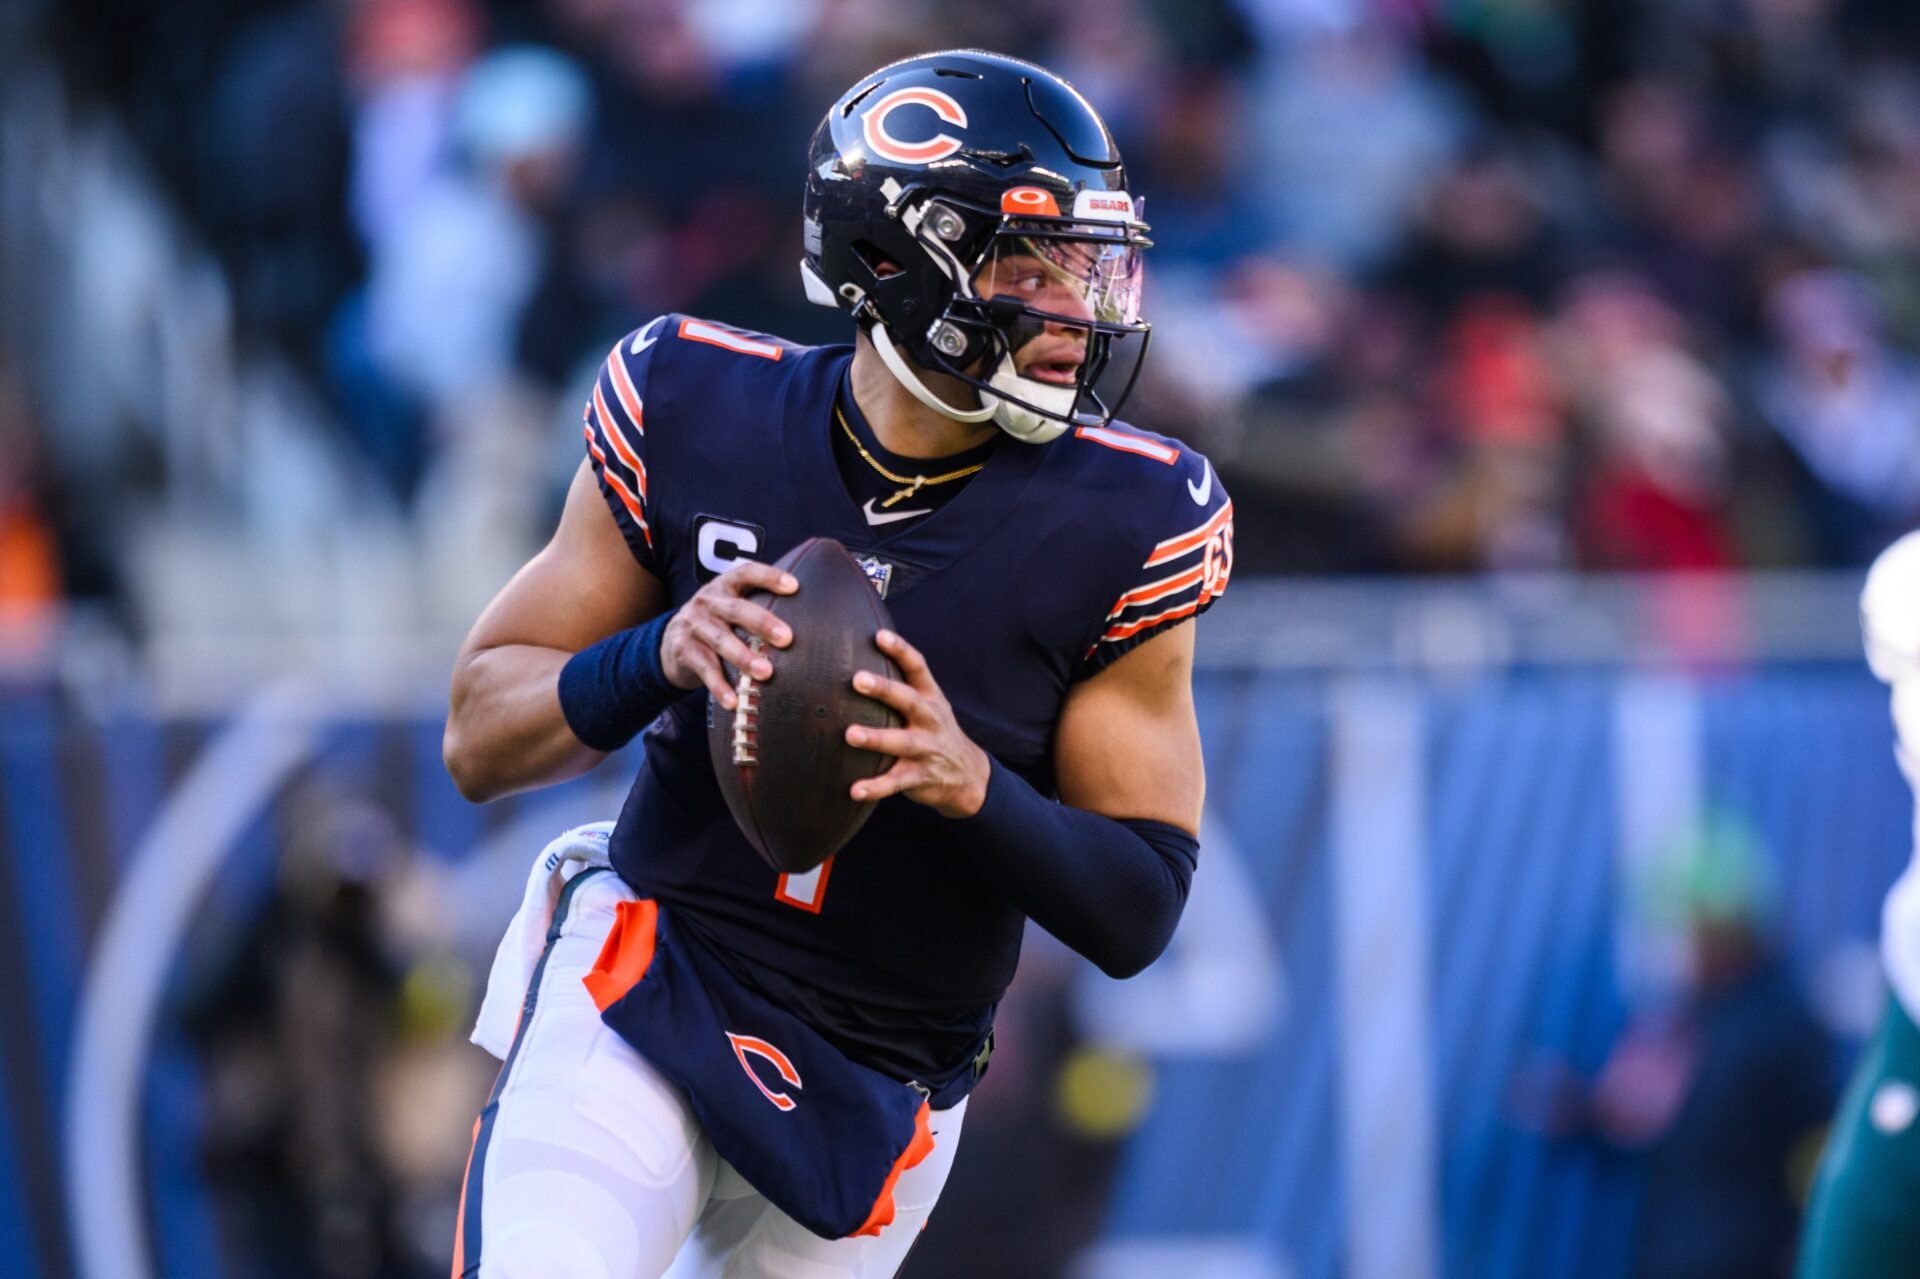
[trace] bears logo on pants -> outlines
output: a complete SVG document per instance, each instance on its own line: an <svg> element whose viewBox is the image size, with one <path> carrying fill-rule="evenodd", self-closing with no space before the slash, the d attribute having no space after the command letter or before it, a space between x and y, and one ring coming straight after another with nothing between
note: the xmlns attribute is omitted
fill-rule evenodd
<svg viewBox="0 0 1920 1279"><path fill-rule="evenodd" d="M763 1039L733 1032L726 1032L743 1069L759 1091L781 1112L792 1111L798 1103L788 1094L769 1089L761 1080L748 1060L749 1053L763 1058L772 1064L786 1082L797 1089L804 1087L801 1078L789 1058L780 1050Z"/></svg>

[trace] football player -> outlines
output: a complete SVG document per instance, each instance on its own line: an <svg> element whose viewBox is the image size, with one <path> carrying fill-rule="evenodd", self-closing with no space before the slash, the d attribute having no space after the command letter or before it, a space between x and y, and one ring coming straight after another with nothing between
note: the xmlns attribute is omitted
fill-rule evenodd
<svg viewBox="0 0 1920 1279"><path fill-rule="evenodd" d="M483 611L456 662L444 757L463 794L478 801L576 776L645 729L645 758L598 867L565 877L565 848L537 867L527 900L549 915L495 1090L475 1129L454 1272L483 1277L892 1276L938 1199L1029 918L1118 978L1141 971L1170 941L1196 864L1204 776L1190 685L1194 618L1225 590L1232 562L1232 507L1206 457L1116 419L1147 343L1139 303L1147 227L1108 128L1074 88L1037 65L976 50L919 56L872 72L831 106L813 138L805 176L803 283L810 299L850 314L854 343L813 349L693 316L663 315L615 345L584 408L585 457L552 540ZM772 669L750 643L785 646L789 630L747 595L796 589L770 562L810 535L838 538L859 558L899 628L875 639L905 678L861 673L854 688L899 712L900 729L847 729L847 741L896 758L852 795L881 801L856 838L814 873L780 876L755 854L726 809L707 751L706 705L736 702L723 663L759 679Z"/></svg>
<svg viewBox="0 0 1920 1279"><path fill-rule="evenodd" d="M1805 1226L1798 1272L1802 1279L1913 1279L1920 1274L1920 835L1920 833L1917 812L1914 859L1887 895L1882 918L1881 953L1891 992L1878 1029L1841 1104L1818 1175ZM1861 601L1867 656L1874 673L1891 686L1897 757L1909 782L1920 788L1920 533L1910 533L1884 552L1871 568Z"/></svg>

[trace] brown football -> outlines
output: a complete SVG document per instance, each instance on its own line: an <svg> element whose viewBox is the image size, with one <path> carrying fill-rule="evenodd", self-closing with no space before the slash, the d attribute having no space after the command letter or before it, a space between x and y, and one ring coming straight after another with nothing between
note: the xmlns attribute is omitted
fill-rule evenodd
<svg viewBox="0 0 1920 1279"><path fill-rule="evenodd" d="M772 611L790 626L794 637L788 648L763 647L774 674L759 682L728 665L726 673L736 692L737 708L731 711L710 698L708 725L711 758L728 806L747 839L775 869L792 875L812 870L847 843L870 815L875 801L857 802L849 794L853 782L885 772L895 757L849 746L844 739L847 726L898 727L902 720L891 709L854 691L851 678L862 668L899 679L899 669L876 647L875 632L893 625L867 575L842 544L832 539L812 538L795 547L775 565L796 577L799 589L790 597L755 591L749 598Z"/></svg>

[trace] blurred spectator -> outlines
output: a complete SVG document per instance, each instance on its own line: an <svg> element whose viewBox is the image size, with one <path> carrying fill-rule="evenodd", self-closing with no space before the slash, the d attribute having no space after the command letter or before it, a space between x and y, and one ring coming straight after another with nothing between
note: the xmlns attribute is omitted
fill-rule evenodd
<svg viewBox="0 0 1920 1279"><path fill-rule="evenodd" d="M1412 562L1432 569L1540 570L1567 566L1572 554L1561 517L1570 443L1564 391L1552 368L1541 316L1518 298L1490 293L1460 310L1442 339L1443 356L1434 393L1449 435L1450 473L1404 516L1398 533Z"/></svg>
<svg viewBox="0 0 1920 1279"><path fill-rule="evenodd" d="M349 197L357 231L371 252L379 254L441 179L453 171L458 160L455 118L462 78L476 51L480 16L462 0L376 0L357 11L346 54L346 74L355 100Z"/></svg>
<svg viewBox="0 0 1920 1279"><path fill-rule="evenodd" d="M235 1271L284 1279L399 1279L440 1274L452 1224L437 1209L452 1202L464 1159L461 1116L486 1088L463 1041L469 994L463 968L441 958L447 939L430 890L415 883L432 864L409 856L389 815L362 802L348 802L328 784L308 780L291 800L287 848L267 902L238 904L258 914L248 925L206 929L210 943L230 949L192 956L180 1015L202 1055L207 1076L206 1165L231 1255L270 1269Z"/></svg>
<svg viewBox="0 0 1920 1279"><path fill-rule="evenodd" d="M467 66L472 15L455 0L391 0L362 29L361 108L356 171L359 220L371 259L365 294L349 297L336 316L332 337L333 374L355 435L399 497L411 501L437 451L451 443L477 442L500 418L499 405L521 379L521 323L552 267L555 226L569 198L592 107L590 86L582 69L563 54L533 45L505 48ZM433 39L418 38L421 26L438 33Z"/></svg>
<svg viewBox="0 0 1920 1279"><path fill-rule="evenodd" d="M1575 523L1583 563L1610 570L1714 569L1732 567L1738 558L1725 517L1731 460L1728 434L1733 405L1711 373L1685 346L1685 323L1643 280L1625 275L1587 277L1575 287L1559 318L1558 344L1574 405L1589 436Z"/></svg>
<svg viewBox="0 0 1920 1279"><path fill-rule="evenodd" d="M455 120L462 80L477 44L477 15L459 0L376 0L358 11L348 43L346 75L354 96L352 165L347 194L375 284L390 286L397 259L411 251L403 236L420 225L422 213L442 185L456 180L461 158ZM335 311L329 337L329 373L349 429L377 471L403 501L411 498L427 465L430 443L423 395L406 369L406 337L396 340L400 353L377 350L382 326L404 328L409 319L388 314L402 305L391 301L376 318L365 290L349 295Z"/></svg>
<svg viewBox="0 0 1920 1279"><path fill-rule="evenodd" d="M1446 83L1424 73L1408 35L1371 23L1320 35L1271 51L1256 82L1255 135L1261 164L1259 197L1269 211L1268 228L1296 252L1343 269L1366 268L1386 257L1427 179L1442 166L1464 130L1466 108Z"/></svg>
<svg viewBox="0 0 1920 1279"><path fill-rule="evenodd" d="M1803 461L1807 472L1806 499L1824 559L1861 565L1920 518L1920 367L1907 355L1888 346L1879 309L1863 281L1843 272L1800 273L1781 281L1767 298L1773 341L1760 377L1761 404L1770 422Z"/></svg>
<svg viewBox="0 0 1920 1279"><path fill-rule="evenodd" d="M1748 259L1764 205L1746 163L1716 131L1710 104L1694 89L1677 78L1646 78L1629 81L1606 96L1599 111L1601 178L1609 206L1592 251L1630 261L1689 312L1724 332L1737 327L1751 272Z"/></svg>
<svg viewBox="0 0 1920 1279"><path fill-rule="evenodd" d="M354 864L370 849L333 842L343 828L330 822L302 831L288 851L280 882L254 933L191 999L186 1019L200 1038L208 1069L207 1168L239 1256L284 1259L288 1275L375 1276L389 1266L391 1194L378 1163L372 1113L365 1105L399 981L375 934L375 908L366 867Z"/></svg>
<svg viewBox="0 0 1920 1279"><path fill-rule="evenodd" d="M339 4L306 4L260 11L236 33L216 71L207 99L197 203L231 272L242 336L279 345L311 368L317 366L320 335L329 306L359 271L344 200L348 147Z"/></svg>
<svg viewBox="0 0 1920 1279"><path fill-rule="evenodd" d="M1486 146L1470 152L1437 176L1420 201L1412 232L1387 276L1396 290L1441 313L1450 312L1486 293L1510 294L1536 305L1547 302L1557 265L1539 204L1540 197L1516 156Z"/></svg>
<svg viewBox="0 0 1920 1279"><path fill-rule="evenodd" d="M1522 1081L1521 1112L1524 1122L1562 1137L1582 1136L1640 1157L1645 1175L1631 1272L1635 1279L1786 1279L1791 1275L1799 1212L1834 1092L1830 1041L1772 948L1775 891L1770 866L1744 823L1722 813L1711 816L1657 862L1642 890L1649 925L1676 934L1688 959L1684 984L1673 1003L1640 1011L1625 1027L1597 1077L1590 1081L1550 1062Z"/></svg>
<svg viewBox="0 0 1920 1279"><path fill-rule="evenodd" d="M538 281L546 226L566 194L591 110L590 88L582 71L566 56L538 47L512 47L489 55L469 71L459 89L453 125L466 165L423 182L419 198L406 206L374 243L368 290L368 342L376 364L427 408L440 430L458 430L462 412L512 378L519 318Z"/></svg>

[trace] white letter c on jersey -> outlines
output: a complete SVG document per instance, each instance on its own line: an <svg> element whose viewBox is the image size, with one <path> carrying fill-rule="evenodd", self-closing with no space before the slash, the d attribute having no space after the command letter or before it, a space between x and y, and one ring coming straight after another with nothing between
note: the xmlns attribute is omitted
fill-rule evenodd
<svg viewBox="0 0 1920 1279"><path fill-rule="evenodd" d="M699 523L696 541L696 554L699 565L715 575L723 574L743 561L751 559L760 548L760 536L756 530L709 517Z"/></svg>

